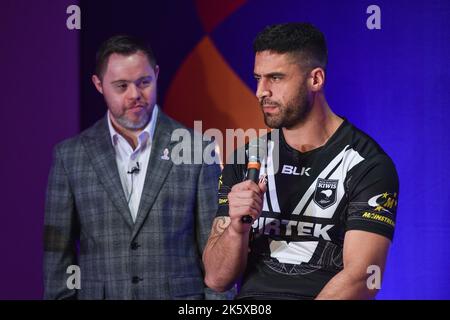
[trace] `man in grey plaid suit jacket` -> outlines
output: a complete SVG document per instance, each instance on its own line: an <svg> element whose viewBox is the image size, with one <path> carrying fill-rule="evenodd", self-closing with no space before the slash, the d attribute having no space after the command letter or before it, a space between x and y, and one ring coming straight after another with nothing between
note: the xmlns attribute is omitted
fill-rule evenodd
<svg viewBox="0 0 450 320"><path fill-rule="evenodd" d="M93 81L98 90L104 95L109 111L105 117L76 137L60 143L54 150L54 161L50 174L46 200L44 243L44 265L45 299L203 299L208 289L204 287L201 256L217 207L217 185L220 169L217 165L197 164L175 164L170 157L172 149L177 142L171 142L171 133L182 126L162 113L156 106L156 84L158 69L150 48L135 38L124 36L117 36L105 41L97 55L97 69ZM79 266L79 287L72 287L70 265ZM133 158L141 159L141 167L122 169ZM132 158L127 158L123 148L129 148ZM141 175L141 187L136 179Z"/></svg>

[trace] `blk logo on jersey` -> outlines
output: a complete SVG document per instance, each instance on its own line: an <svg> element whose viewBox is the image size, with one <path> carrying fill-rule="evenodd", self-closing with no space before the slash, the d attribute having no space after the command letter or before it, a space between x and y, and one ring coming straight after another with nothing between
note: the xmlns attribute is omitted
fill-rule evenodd
<svg viewBox="0 0 450 320"><path fill-rule="evenodd" d="M300 176L307 175L305 176L310 176L309 172L308 171L312 168L308 167L303 167L300 169L299 169L295 166L287 165L283 165L282 171L281 173L283 174Z"/></svg>
<svg viewBox="0 0 450 320"><path fill-rule="evenodd" d="M315 191L314 197L314 201L320 208L325 209L331 206L336 202L336 198L338 183L339 180L331 179L324 179L318 178L318 180Z"/></svg>

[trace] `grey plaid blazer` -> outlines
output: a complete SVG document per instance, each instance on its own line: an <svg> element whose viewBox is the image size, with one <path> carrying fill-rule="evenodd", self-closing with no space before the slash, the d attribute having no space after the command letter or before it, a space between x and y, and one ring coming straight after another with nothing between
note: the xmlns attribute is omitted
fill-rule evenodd
<svg viewBox="0 0 450 320"><path fill-rule="evenodd" d="M195 164L176 165L171 161L161 159L165 148L172 149L177 142L171 142L172 130L183 127L159 111L143 192L136 222L133 223L121 184L108 128L106 116L81 134L57 145L54 150L54 161L50 173L46 199L44 238L44 299L202 299L208 291L204 286L201 257L217 208L217 191L220 169L217 165ZM68 289L67 282L71 274L66 271L71 264L80 266L81 286L80 290Z"/></svg>

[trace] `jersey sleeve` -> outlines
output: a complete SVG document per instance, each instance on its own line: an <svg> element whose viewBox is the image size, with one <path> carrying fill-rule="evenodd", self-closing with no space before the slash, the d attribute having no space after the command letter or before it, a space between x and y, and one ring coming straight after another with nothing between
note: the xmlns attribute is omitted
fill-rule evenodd
<svg viewBox="0 0 450 320"><path fill-rule="evenodd" d="M383 155L367 161L363 162L357 166L347 182L349 190L349 205L347 215L347 219L346 230L361 230L379 234L393 240L396 219L399 188L399 181L396 169L391 159L387 156Z"/></svg>
<svg viewBox="0 0 450 320"><path fill-rule="evenodd" d="M245 177L245 165L231 164L225 164L225 165L219 178L218 199L218 209L216 217L223 216L228 216L229 207L228 204L228 195L234 185L243 181Z"/></svg>

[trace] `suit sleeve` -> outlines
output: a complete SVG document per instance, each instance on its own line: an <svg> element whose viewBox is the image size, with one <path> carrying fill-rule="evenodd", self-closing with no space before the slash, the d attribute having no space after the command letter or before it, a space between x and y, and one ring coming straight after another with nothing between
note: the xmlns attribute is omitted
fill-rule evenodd
<svg viewBox="0 0 450 320"><path fill-rule="evenodd" d="M203 164L200 171L197 188L196 211L196 219L197 241L199 248L199 252L203 253L204 248L208 239L215 213L217 210L217 200L218 178L220 174L220 167L216 164L209 165Z"/></svg>
<svg viewBox="0 0 450 320"><path fill-rule="evenodd" d="M366 163L361 163L350 176L348 183L350 196L347 220L347 230L361 230L379 234L393 240L397 210L398 197L399 191L399 181L396 169L391 159L384 155L370 160Z"/></svg>
<svg viewBox="0 0 450 320"><path fill-rule="evenodd" d="M217 209L217 186L218 176L220 172L218 165L210 165L202 164L199 175L197 187L196 206L196 233L199 256L201 257L208 238L215 212ZM210 300L213 292L205 286L204 290L205 298Z"/></svg>
<svg viewBox="0 0 450 320"><path fill-rule="evenodd" d="M77 265L76 244L79 237L74 203L74 199L69 182L60 153L60 148L56 147L54 151L53 162L49 177L46 197L44 229L44 299L76 299L76 289L68 289L67 281L71 275L66 272L69 265Z"/></svg>

